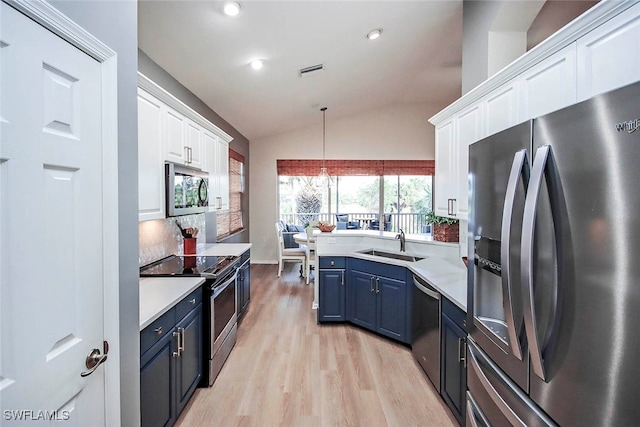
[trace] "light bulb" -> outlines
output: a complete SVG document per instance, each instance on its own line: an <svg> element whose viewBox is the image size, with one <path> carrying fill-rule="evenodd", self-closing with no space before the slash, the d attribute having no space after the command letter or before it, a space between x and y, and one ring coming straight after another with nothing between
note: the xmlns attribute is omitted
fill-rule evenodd
<svg viewBox="0 0 640 427"><path fill-rule="evenodd" d="M235 16L239 14L241 6L238 2L230 1L223 4L223 12L228 16Z"/></svg>
<svg viewBox="0 0 640 427"><path fill-rule="evenodd" d="M262 60L258 59L251 61L250 66L255 70L259 70L263 67L264 63Z"/></svg>

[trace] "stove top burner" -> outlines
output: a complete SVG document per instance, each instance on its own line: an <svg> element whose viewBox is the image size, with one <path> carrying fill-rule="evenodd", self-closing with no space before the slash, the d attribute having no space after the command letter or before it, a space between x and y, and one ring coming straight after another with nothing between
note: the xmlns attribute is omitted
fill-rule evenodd
<svg viewBox="0 0 640 427"><path fill-rule="evenodd" d="M170 277L175 276L198 277L208 277L217 278L239 259L237 256L227 256L223 257L211 256L177 256L173 255L140 268L140 277Z"/></svg>

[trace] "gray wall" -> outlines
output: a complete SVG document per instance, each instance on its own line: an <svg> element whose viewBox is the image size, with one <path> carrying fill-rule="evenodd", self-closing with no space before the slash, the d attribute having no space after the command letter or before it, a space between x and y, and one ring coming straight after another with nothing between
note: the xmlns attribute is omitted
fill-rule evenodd
<svg viewBox="0 0 640 427"><path fill-rule="evenodd" d="M488 37L489 31L502 5L502 1L485 1L467 0L463 2L463 43L462 66L462 96L488 78L488 63L489 41Z"/></svg>
<svg viewBox="0 0 640 427"><path fill-rule="evenodd" d="M51 4L111 48L117 52L118 74L118 143L119 216L120 336L120 346L121 369L120 377L121 395L121 414L122 426L140 426L139 347L139 281L138 254L137 135L137 3L133 0L107 1L69 1L51 0Z"/></svg>
<svg viewBox="0 0 640 427"><path fill-rule="evenodd" d="M250 178L249 173L250 156L249 158L249 141L232 126L227 122L195 95L163 69L141 50L138 50L138 68L140 72L177 98L231 136L233 140L230 145L231 149L237 152L245 157L245 192L242 199L243 223L245 228L243 232L234 235L224 240L224 243L245 243L249 242L249 229L250 229L249 218L250 198L249 187Z"/></svg>

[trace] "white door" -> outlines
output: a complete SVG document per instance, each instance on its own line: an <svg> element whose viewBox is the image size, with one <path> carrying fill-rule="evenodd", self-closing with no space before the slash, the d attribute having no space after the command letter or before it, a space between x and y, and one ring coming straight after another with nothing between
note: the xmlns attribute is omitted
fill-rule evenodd
<svg viewBox="0 0 640 427"><path fill-rule="evenodd" d="M16 419L68 419L63 425L76 426L99 426L105 424L105 387L104 364L91 375L81 378L87 356L93 348L103 349L104 324L103 311L103 195L101 109L101 64L2 2L0 12L0 87L1 93L0 118L0 258L2 263L0 288L0 404L2 425L13 425Z"/></svg>

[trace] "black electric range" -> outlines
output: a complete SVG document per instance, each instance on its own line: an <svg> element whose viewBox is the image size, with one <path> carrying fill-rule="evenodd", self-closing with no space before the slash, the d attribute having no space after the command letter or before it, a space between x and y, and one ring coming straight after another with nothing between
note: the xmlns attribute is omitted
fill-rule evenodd
<svg viewBox="0 0 640 427"><path fill-rule="evenodd" d="M240 257L236 256L180 256L173 255L164 258L140 268L140 277L204 277L212 279L216 279L222 277L235 267Z"/></svg>

